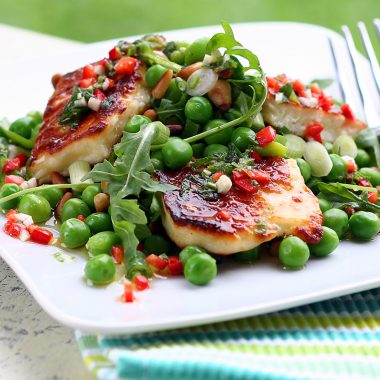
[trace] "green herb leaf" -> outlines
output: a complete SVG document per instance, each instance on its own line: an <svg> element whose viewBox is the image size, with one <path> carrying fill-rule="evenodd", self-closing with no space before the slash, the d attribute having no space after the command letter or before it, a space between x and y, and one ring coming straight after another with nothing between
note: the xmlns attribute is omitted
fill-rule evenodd
<svg viewBox="0 0 380 380"><path fill-rule="evenodd" d="M368 193L364 192L359 195L339 183L326 183L320 182L318 185L319 190L323 193L330 202L332 202L334 207L342 208L346 206L351 206L355 208L359 208L366 211L372 211L370 212L380 213L380 206L376 204L372 203L368 201Z"/></svg>
<svg viewBox="0 0 380 380"><path fill-rule="evenodd" d="M155 136L155 131L156 125L152 123L141 128L140 132L134 133L125 133L120 143L115 146L115 151L118 157L113 164L106 160L102 163L96 164L92 170L83 180L91 179L95 182L107 181L108 185L107 190L112 197L124 198L131 195L138 196L142 190L153 192L164 192L175 188L170 185L161 184L153 179L151 174L154 169L150 157L150 149L152 141Z"/></svg>

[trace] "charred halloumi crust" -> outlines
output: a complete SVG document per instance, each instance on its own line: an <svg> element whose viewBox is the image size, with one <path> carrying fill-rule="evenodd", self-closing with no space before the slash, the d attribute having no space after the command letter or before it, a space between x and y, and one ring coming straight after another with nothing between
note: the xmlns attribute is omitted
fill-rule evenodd
<svg viewBox="0 0 380 380"><path fill-rule="evenodd" d="M262 111L263 118L266 123L275 127L285 127L295 134L302 137L305 135L306 126L316 121L325 127L321 135L323 140L333 142L340 134L346 134L355 137L359 134L361 130L365 129L367 126L364 122L358 119L352 120L348 119L340 113L324 111L323 109L310 107L292 102L287 102L277 103L273 94L269 94L263 106Z"/></svg>
<svg viewBox="0 0 380 380"><path fill-rule="evenodd" d="M280 236L293 235L297 236L308 243L316 243L322 238L322 216L317 198L306 186L295 160L288 160L281 158L268 158L256 166L270 175L271 180L268 185L260 187L259 191L253 195L242 192L234 187L225 195L220 195L217 201L207 201L200 194L196 184L191 185L191 190L181 193L180 189L166 192L163 196L163 210L162 221L168 235L180 248L190 245L198 245L215 254L226 255L248 250ZM171 184L180 187L185 178L191 173L189 167L177 172L159 172L158 176L161 182ZM225 212L229 213L230 219L225 221ZM218 215L223 210L223 218Z"/></svg>
<svg viewBox="0 0 380 380"><path fill-rule="evenodd" d="M43 118L43 123L32 152L33 161L30 166L31 174L38 179L46 180L53 171L67 174L67 169L70 164L78 160L84 160L92 164L100 162L109 156L115 143L119 141L122 135L124 125L131 117L144 111L148 106L150 99L150 93L144 81L145 65L139 60L132 75L115 78L115 86L105 92L107 99L107 107L101 107L98 112L92 111L81 119L76 128L72 128L68 125L59 124L59 119L72 94L74 86L79 86L83 70L79 69L63 76L58 82L54 92L48 102Z"/></svg>

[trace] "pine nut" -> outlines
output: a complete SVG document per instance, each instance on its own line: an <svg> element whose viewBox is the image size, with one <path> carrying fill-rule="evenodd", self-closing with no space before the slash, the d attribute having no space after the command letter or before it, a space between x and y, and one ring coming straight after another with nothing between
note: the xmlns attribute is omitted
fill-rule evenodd
<svg viewBox="0 0 380 380"><path fill-rule="evenodd" d="M94 198L94 205L97 212L106 212L108 209L110 205L110 197L108 194L102 193L98 193Z"/></svg>
<svg viewBox="0 0 380 380"><path fill-rule="evenodd" d="M225 80L218 80L213 88L208 92L208 96L212 103L217 107L222 109L223 110L228 110L231 106L232 99L231 92L231 87L229 83Z"/></svg>
<svg viewBox="0 0 380 380"><path fill-rule="evenodd" d="M157 118L157 114L155 110L151 108L152 109L147 109L144 113L143 115L149 118L150 120L155 121Z"/></svg>
<svg viewBox="0 0 380 380"><path fill-rule="evenodd" d="M153 98L157 99L161 99L165 94L168 88L169 88L170 82L173 77L173 71L171 70L167 70L162 76L155 86L153 88L151 93Z"/></svg>
<svg viewBox="0 0 380 380"><path fill-rule="evenodd" d="M196 71L202 68L203 63L201 62L197 62L195 63L190 65L182 68L177 74L177 76L183 78L181 79L187 80L190 76L192 74Z"/></svg>
<svg viewBox="0 0 380 380"><path fill-rule="evenodd" d="M73 196L72 192L66 192L61 199L56 208L55 213L58 219L61 219L61 215L62 209L64 205L69 199L73 198Z"/></svg>

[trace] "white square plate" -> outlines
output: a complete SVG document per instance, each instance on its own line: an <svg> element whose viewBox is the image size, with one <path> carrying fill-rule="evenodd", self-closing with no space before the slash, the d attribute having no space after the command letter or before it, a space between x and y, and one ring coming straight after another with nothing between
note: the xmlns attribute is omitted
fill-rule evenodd
<svg viewBox="0 0 380 380"><path fill-rule="evenodd" d="M344 241L330 257L323 259L311 259L305 269L298 271L285 271L269 260L262 260L252 266L234 265L230 267L222 266L216 279L207 287L194 287L182 278L153 281L151 290L137 293L137 301L132 304L123 304L116 299L122 292L122 285L118 283L98 288L88 287L83 278L83 270L86 260L84 254L75 254L76 262L62 264L52 257L60 249L28 243L23 243L0 232L1 255L22 280L39 303L51 316L64 324L88 331L107 333L131 333L181 327L242 317L268 312L380 286L380 239L363 244ZM308 81L315 78L335 78L335 73L328 41L329 37L337 51L339 62L348 62L342 76L348 88L352 82L352 95L356 95L352 73L343 41L339 35L327 29L311 25L291 23L250 23L232 25L238 41L258 54L265 72L272 75L284 72L293 77ZM78 48L67 54L43 57L26 62L0 65L3 73L0 97L1 113L11 119L16 118L33 109L43 109L52 91L50 79L54 73L68 71L105 56L113 44L112 40ZM205 35L211 35L222 28L218 26L163 32L168 39L189 40ZM330 90L338 96L336 84ZM4 217L0 217L0 226L4 225Z"/></svg>

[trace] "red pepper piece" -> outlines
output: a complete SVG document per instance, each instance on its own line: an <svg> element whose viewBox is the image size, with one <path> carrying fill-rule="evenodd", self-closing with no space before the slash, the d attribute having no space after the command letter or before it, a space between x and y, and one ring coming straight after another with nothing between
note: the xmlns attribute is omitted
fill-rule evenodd
<svg viewBox="0 0 380 380"><path fill-rule="evenodd" d="M170 256L169 258L168 265L170 273L174 276L183 274L183 265L178 256Z"/></svg>
<svg viewBox="0 0 380 380"><path fill-rule="evenodd" d="M224 175L224 172L217 172L212 175L212 179L215 181L218 181L221 176Z"/></svg>
<svg viewBox="0 0 380 380"><path fill-rule="evenodd" d="M136 275L133 280L134 283L137 290L142 291L147 289L151 286L149 286L149 281L146 276L142 275Z"/></svg>
<svg viewBox="0 0 380 380"><path fill-rule="evenodd" d="M84 65L82 77L84 79L88 79L95 78L97 77L97 73L96 73L93 65L86 65L85 67Z"/></svg>
<svg viewBox="0 0 380 380"><path fill-rule="evenodd" d="M8 235L16 238L20 236L21 232L23 227L18 223L16 223L10 220L8 220L4 226L4 230L7 235L8 233Z"/></svg>
<svg viewBox="0 0 380 380"><path fill-rule="evenodd" d="M96 98L101 100L102 101L106 99L106 97L104 93L100 90L99 89L95 89L94 92L94 94Z"/></svg>
<svg viewBox="0 0 380 380"><path fill-rule="evenodd" d="M138 60L132 57L123 57L115 64L114 68L117 74L125 75L129 75L133 73Z"/></svg>
<svg viewBox="0 0 380 380"><path fill-rule="evenodd" d="M365 187L372 187L371 183L369 181L362 177L361 176L358 180L358 185Z"/></svg>
<svg viewBox="0 0 380 380"><path fill-rule="evenodd" d="M132 303L134 300L133 291L133 287L131 283L125 283L124 286L124 292L122 298L123 301L127 303Z"/></svg>
<svg viewBox="0 0 380 380"><path fill-rule="evenodd" d="M116 264L120 264L123 262L124 258L124 248L119 244L115 244L111 249L111 254Z"/></svg>
<svg viewBox="0 0 380 380"><path fill-rule="evenodd" d="M29 230L30 236L30 240L37 243L45 245L48 245L52 239L53 238L53 234L49 231L45 229L38 227L30 229Z"/></svg>
<svg viewBox="0 0 380 380"><path fill-rule="evenodd" d="M161 270L165 269L168 265L168 262L164 259L154 254L150 254L146 259L147 263L152 266L160 270Z"/></svg>
<svg viewBox="0 0 380 380"><path fill-rule="evenodd" d="M251 169L253 170L245 170L245 172L249 178L256 181L261 185L266 185L270 183L270 175L265 172L261 170L255 169Z"/></svg>
<svg viewBox="0 0 380 380"><path fill-rule="evenodd" d="M347 162L347 171L348 173L352 173L355 172L355 164L354 160L351 160Z"/></svg>
<svg viewBox="0 0 380 380"><path fill-rule="evenodd" d="M263 161L263 159L256 151L252 151L251 156L251 158L253 158L255 162L255 163L259 163Z"/></svg>
<svg viewBox="0 0 380 380"><path fill-rule="evenodd" d="M3 167L2 172L4 174L17 170L25 165L28 159L28 156L24 155L26 154L21 153L5 163Z"/></svg>
<svg viewBox="0 0 380 380"><path fill-rule="evenodd" d="M314 122L306 126L304 138L311 138L320 143L322 143L322 141L321 134L324 129L324 127L319 123L315 121Z"/></svg>
<svg viewBox="0 0 380 380"><path fill-rule="evenodd" d="M121 58L120 50L116 47L112 48L109 52L109 59L112 60L116 60L120 58Z"/></svg>
<svg viewBox="0 0 380 380"><path fill-rule="evenodd" d="M85 219L84 215L81 214L77 216L76 219L77 219L83 222L85 221Z"/></svg>
<svg viewBox="0 0 380 380"><path fill-rule="evenodd" d="M89 79L83 79L79 82L79 86L82 88L87 88L94 84L95 82L96 81L92 78L87 78Z"/></svg>
<svg viewBox="0 0 380 380"><path fill-rule="evenodd" d="M304 97L305 97L305 85L299 80L295 80L292 84L292 86L297 95L297 96Z"/></svg>
<svg viewBox="0 0 380 380"><path fill-rule="evenodd" d="M368 195L368 201L372 203L376 203L378 199L378 192L369 192Z"/></svg>
<svg viewBox="0 0 380 380"><path fill-rule="evenodd" d="M323 94L319 96L318 102L318 106L323 109L323 110L328 112L333 107L334 103L334 101L332 97L330 96L326 96Z"/></svg>
<svg viewBox="0 0 380 380"><path fill-rule="evenodd" d="M219 73L219 77L225 79L226 79L230 78L233 74L233 70L231 69L228 69L224 70Z"/></svg>
<svg viewBox="0 0 380 380"><path fill-rule="evenodd" d="M280 90L281 86L281 85L278 79L277 78L267 77L266 78L267 84L269 89L276 93Z"/></svg>
<svg viewBox="0 0 380 380"><path fill-rule="evenodd" d="M351 120L355 120L355 116L350 106L346 103L341 105L341 111L343 115L344 115L346 119Z"/></svg>
<svg viewBox="0 0 380 380"><path fill-rule="evenodd" d="M268 126L257 132L256 137L256 139L260 147L266 146L266 145L275 140L276 134L277 133L275 129L273 127L269 126Z"/></svg>
<svg viewBox="0 0 380 380"><path fill-rule="evenodd" d="M248 193L252 194L257 192L259 188L259 187L253 184L251 179L248 177L246 173L234 170L232 174L232 179L235 186L239 189L247 193Z"/></svg>
<svg viewBox="0 0 380 380"><path fill-rule="evenodd" d="M24 182L25 182L24 178L20 177L22 176L14 175L9 175L5 176L5 183L10 183L15 184L19 186Z"/></svg>

